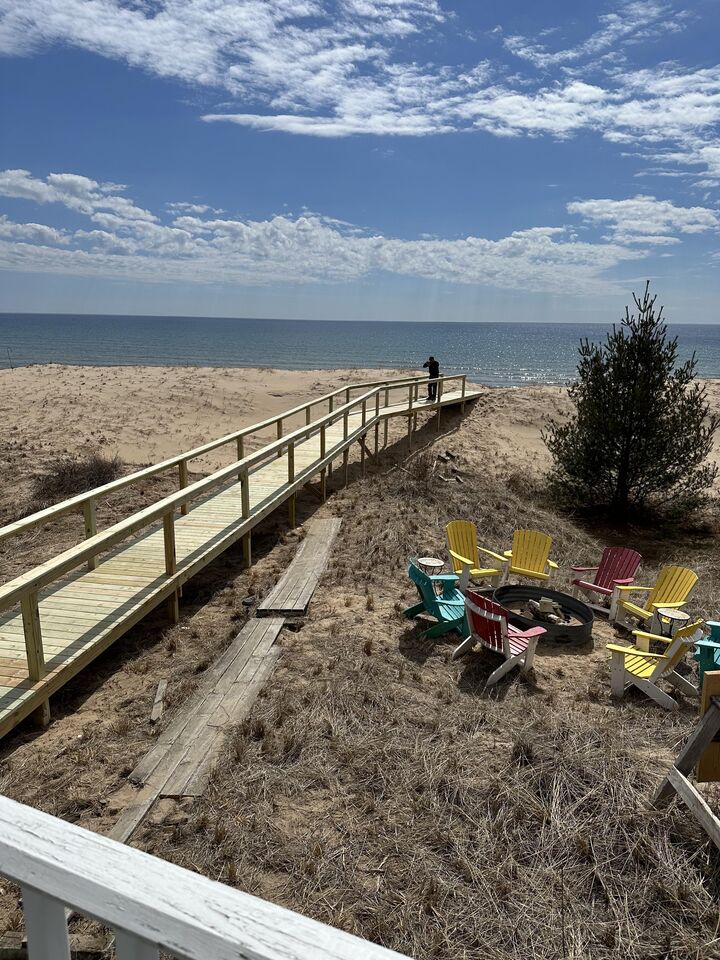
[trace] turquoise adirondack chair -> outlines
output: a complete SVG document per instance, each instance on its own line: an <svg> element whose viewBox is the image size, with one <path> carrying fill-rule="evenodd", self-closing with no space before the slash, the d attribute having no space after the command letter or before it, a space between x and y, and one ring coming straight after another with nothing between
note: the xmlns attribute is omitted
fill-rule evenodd
<svg viewBox="0 0 720 960"><path fill-rule="evenodd" d="M420 602L404 610L404 617L413 618L424 612L435 618L438 622L421 634L422 638L434 638L455 630L464 637L466 635L465 624L464 594L455 586L459 578L455 574L431 576L425 573L411 559L408 569L408 574L418 590ZM438 596L435 592L434 583L443 583L443 593Z"/></svg>
<svg viewBox="0 0 720 960"><path fill-rule="evenodd" d="M696 641L694 658L698 663L699 680L701 690L705 672L720 670L720 621L707 621L706 626L709 630L709 637Z"/></svg>

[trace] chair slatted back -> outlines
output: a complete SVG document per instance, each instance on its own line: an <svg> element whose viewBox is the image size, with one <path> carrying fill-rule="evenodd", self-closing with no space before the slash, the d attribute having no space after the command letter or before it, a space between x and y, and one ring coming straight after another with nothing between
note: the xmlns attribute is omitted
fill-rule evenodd
<svg viewBox="0 0 720 960"><path fill-rule="evenodd" d="M665 653L668 659L659 661L651 679L653 679L673 670L689 650L693 649L695 640L703 639L704 631L704 621L700 620L677 629L673 637L672 642L668 644Z"/></svg>
<svg viewBox="0 0 720 960"><path fill-rule="evenodd" d="M465 596L465 607L467 622L472 635L476 637L488 647L506 656L510 654L507 639L507 612L504 607L483 595L471 590L467 590Z"/></svg>
<svg viewBox="0 0 720 960"><path fill-rule="evenodd" d="M603 588L612 589L614 580L633 579L642 559L641 555L636 551L626 547L616 546L606 547L603 552L599 566L595 576L594 583Z"/></svg>
<svg viewBox="0 0 720 960"><path fill-rule="evenodd" d="M552 538L548 535L536 530L528 529L519 529L514 531L511 563L513 567L545 573L552 544Z"/></svg>
<svg viewBox="0 0 720 960"><path fill-rule="evenodd" d="M454 520L447 524L446 530L449 549L472 561L474 568L479 568L477 544L477 528L473 522L465 520ZM458 574L462 572L462 564L451 553L451 559L454 572Z"/></svg>
<svg viewBox="0 0 720 960"><path fill-rule="evenodd" d="M673 603L685 602L698 579L697 573L687 568L673 565L662 567L655 584L644 605L645 609L652 610L652 604Z"/></svg>
<svg viewBox="0 0 720 960"><path fill-rule="evenodd" d="M408 567L408 573L410 578L416 586L423 601L432 610L437 602L433 584L430 576L420 569L414 560L411 560Z"/></svg>

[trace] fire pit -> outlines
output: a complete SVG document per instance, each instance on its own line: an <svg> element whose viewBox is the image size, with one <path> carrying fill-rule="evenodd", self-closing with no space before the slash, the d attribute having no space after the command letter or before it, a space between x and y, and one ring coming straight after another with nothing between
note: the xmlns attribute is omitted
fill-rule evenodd
<svg viewBox="0 0 720 960"><path fill-rule="evenodd" d="M494 591L493 598L510 612L509 621L523 630L538 626L546 629L548 639L560 643L582 644L591 640L594 615L590 607L572 596L542 587L521 584L501 586Z"/></svg>

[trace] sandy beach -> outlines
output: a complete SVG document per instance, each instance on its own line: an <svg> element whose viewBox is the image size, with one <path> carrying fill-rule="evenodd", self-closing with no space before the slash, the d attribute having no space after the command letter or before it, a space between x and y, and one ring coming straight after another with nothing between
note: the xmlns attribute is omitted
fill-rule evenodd
<svg viewBox="0 0 720 960"><path fill-rule="evenodd" d="M23 499L31 475L53 456L99 450L132 466L155 463L247 425L255 423L349 383L392 377L422 375L422 370L364 370L292 371L276 369L131 366L93 367L50 364L0 371L0 416L5 427L0 444L0 523L8 522L18 498ZM557 386L531 386L514 388L481 387L482 397L476 406L485 426L481 443L488 452L486 468L499 475L521 469L539 476L550 462L540 434L547 416L562 416L569 408L565 389ZM193 462L195 471L208 472L228 463L228 448ZM720 381L707 382L712 409L720 409ZM275 434L270 431L249 441L250 450ZM393 426L399 436L405 427L397 423Z"/></svg>

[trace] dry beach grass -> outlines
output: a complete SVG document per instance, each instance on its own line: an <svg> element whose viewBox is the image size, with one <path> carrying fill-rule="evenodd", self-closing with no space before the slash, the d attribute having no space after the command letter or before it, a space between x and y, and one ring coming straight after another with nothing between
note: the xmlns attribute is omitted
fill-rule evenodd
<svg viewBox="0 0 720 960"><path fill-rule="evenodd" d="M452 638L423 642L417 625L401 616L414 597L404 569L408 555L442 549L445 522L460 515L475 518L486 546L506 547L516 525L537 526L553 533L555 558L563 565L590 560L618 531L589 532L543 505L539 489L540 447L524 474L518 469L517 445L536 433L543 406L563 404L559 391L489 391L464 420L448 414L439 437L430 421L419 432L413 457L407 460L401 424L393 427L389 449L361 481L356 469L347 490L336 485L326 505L304 496L299 515L341 515L344 523L329 568L307 618L281 635L282 657L250 718L231 732L207 793L197 803L161 801L132 841L158 855L419 958L602 958L706 960L720 956L719 856L682 806L659 814L648 807L651 792L695 722L695 705L685 700L673 716L634 695L618 706L609 697L607 644L614 636L605 624L596 625L594 648L540 647L533 678L512 674L489 693L484 686L493 661L481 654L451 663ZM256 565L244 572L239 553L231 551L188 586L179 625L169 626L160 612L139 625L57 697L55 722L41 737L25 726L1 744L3 792L93 829L107 830L124 800L127 774L157 735L147 720L158 679L169 679L169 718L191 693L199 677L241 627L246 614L241 598L266 592L294 554L297 538L278 515L256 537ZM683 561L699 570L702 581L690 609L710 617L720 605L717 542L711 520L705 527L661 537L645 531L631 531L645 557L643 583L665 560ZM55 538L71 538L74 517L25 546L29 556L41 556ZM7 888L0 899L4 925L20 924L16 895ZM127 492L112 508L122 514L136 507ZM16 559L5 550L4 573L15 571ZM455 457L447 464L436 456L448 449ZM15 460L5 451L6 479Z"/></svg>

